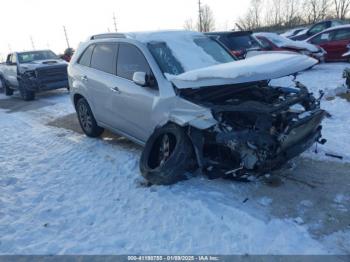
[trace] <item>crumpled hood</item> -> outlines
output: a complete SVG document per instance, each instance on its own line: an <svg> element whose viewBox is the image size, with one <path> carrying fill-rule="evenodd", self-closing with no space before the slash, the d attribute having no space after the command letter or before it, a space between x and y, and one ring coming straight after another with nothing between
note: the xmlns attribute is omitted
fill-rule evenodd
<svg viewBox="0 0 350 262"><path fill-rule="evenodd" d="M236 84L260 81L275 79L294 74L296 73L310 68L318 63L318 61L308 56L297 54L263 54L258 56L254 56L246 59L223 64L216 65L186 72L177 76L173 75L166 75L169 80L178 88L182 89L187 88L197 88L205 86Z"/></svg>

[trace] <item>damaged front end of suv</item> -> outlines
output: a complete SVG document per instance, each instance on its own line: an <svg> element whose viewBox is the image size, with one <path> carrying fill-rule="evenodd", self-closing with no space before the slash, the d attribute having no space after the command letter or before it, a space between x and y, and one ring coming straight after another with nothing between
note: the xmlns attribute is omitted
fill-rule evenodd
<svg viewBox="0 0 350 262"><path fill-rule="evenodd" d="M188 132L195 150L198 163L202 170L211 178L226 177L245 179L252 175L259 175L279 168L288 161L302 153L316 142L321 143L327 142L321 136L321 124L326 112L320 108L320 100L322 96L318 99L308 92L307 88L297 81L295 88L272 87L265 81L254 83L195 89L185 89L179 90L179 96L194 103L209 108L217 123L209 128L204 130L189 126Z"/></svg>

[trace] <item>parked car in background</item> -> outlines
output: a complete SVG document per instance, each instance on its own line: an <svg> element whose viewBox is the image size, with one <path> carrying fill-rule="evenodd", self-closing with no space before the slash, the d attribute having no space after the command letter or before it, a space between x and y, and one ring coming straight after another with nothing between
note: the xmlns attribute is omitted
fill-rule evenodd
<svg viewBox="0 0 350 262"><path fill-rule="evenodd" d="M210 32L205 34L212 37L214 37L228 48L232 54L236 56L239 59L244 59L246 56L248 52L254 51L258 51L262 50L262 48L260 44L253 36L251 31L231 31L227 32Z"/></svg>
<svg viewBox="0 0 350 262"><path fill-rule="evenodd" d="M345 61L349 59L343 56L348 50L348 46L350 43L350 25L337 26L339 27L330 28L306 40L306 42L322 47L327 53L325 57L325 61Z"/></svg>
<svg viewBox="0 0 350 262"><path fill-rule="evenodd" d="M346 24L346 22L341 20L327 20L315 24L308 29L306 29L291 37L290 38L290 39L299 41L304 40L325 30L329 28Z"/></svg>
<svg viewBox="0 0 350 262"><path fill-rule="evenodd" d="M59 58L55 53L50 50L40 50L42 51L15 52L8 55L6 62L0 65L0 79L5 90L5 94L8 96L12 96L15 90L19 91L23 99L28 101L35 99L35 93L46 90L49 90L61 88L68 88L67 63Z"/></svg>
<svg viewBox="0 0 350 262"><path fill-rule="evenodd" d="M275 33L255 33L254 35L261 43L264 49L264 50L277 51L287 51L294 52L309 56L314 58L321 62L324 61L325 55L326 52L321 48L315 45L308 43L300 41L294 41L282 36Z"/></svg>
<svg viewBox="0 0 350 262"><path fill-rule="evenodd" d="M302 31L309 29L305 27L300 27L298 28L291 29L279 35L281 35L281 36L289 38L294 36L301 32Z"/></svg>
<svg viewBox="0 0 350 262"><path fill-rule="evenodd" d="M317 63L315 59L295 54L268 54L237 61L227 49L211 38L197 32L181 31L157 32L95 35L79 46L68 67L72 104L73 102L81 127L87 136L94 137L100 136L105 128L125 136L139 144L144 146L140 162L141 174L152 184L172 184L184 179L197 169L212 178L223 177L227 178L246 179L251 175L263 174L280 167L290 159L295 157L317 142L326 142L321 140L321 123L326 113L320 107L320 99L316 99L302 84L296 82L294 87L269 86L269 80L293 74L311 67Z"/></svg>

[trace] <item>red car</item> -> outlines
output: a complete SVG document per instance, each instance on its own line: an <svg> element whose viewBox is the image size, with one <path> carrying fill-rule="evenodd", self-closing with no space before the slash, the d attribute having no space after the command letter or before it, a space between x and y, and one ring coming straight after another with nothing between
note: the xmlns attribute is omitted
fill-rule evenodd
<svg viewBox="0 0 350 262"><path fill-rule="evenodd" d="M275 33L255 33L254 36L259 40L263 47L267 51L286 51L298 53L312 57L320 61L324 61L325 55L325 51L321 48L315 45L306 42L300 41L294 41L283 36L279 35Z"/></svg>
<svg viewBox="0 0 350 262"><path fill-rule="evenodd" d="M346 61L349 59L342 55L348 51L347 47L350 43L350 25L345 25L336 27L325 30L318 34L306 40L308 42L319 46L323 48L327 53L325 59L327 61Z"/></svg>

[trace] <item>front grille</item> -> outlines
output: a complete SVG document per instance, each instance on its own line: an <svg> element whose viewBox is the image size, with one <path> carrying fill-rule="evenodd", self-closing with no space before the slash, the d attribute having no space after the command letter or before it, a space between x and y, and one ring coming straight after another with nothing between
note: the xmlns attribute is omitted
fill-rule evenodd
<svg viewBox="0 0 350 262"><path fill-rule="evenodd" d="M61 65L63 66L53 66L37 69L37 76L38 80L45 84L46 83L50 83L60 81L67 80L68 77L67 72L67 66L65 65Z"/></svg>

